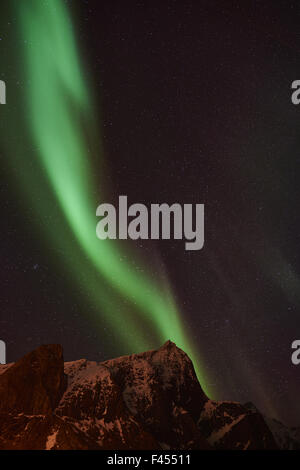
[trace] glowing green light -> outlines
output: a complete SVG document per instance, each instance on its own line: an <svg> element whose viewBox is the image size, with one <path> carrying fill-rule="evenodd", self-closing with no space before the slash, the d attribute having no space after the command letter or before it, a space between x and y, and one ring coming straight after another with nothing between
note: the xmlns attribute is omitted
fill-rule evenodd
<svg viewBox="0 0 300 470"><path fill-rule="evenodd" d="M123 252L123 247L116 241L98 241L95 230L97 221L95 213L98 204L104 201L104 191L99 194L98 188L101 178L98 174L96 180L90 165L90 152L97 153L100 159L102 154L99 144L99 132L94 131L97 122L88 90L87 82L82 73L83 68L79 59L70 16L63 0L17 0L14 5L20 22L22 43L20 73L26 76L24 94L26 102L23 109L15 111L20 115L10 117L22 125L27 141L31 142L30 150L21 143L11 153L11 158L24 169L22 176L26 195L39 213L43 214L50 245L60 252L62 265L68 269L77 285L86 295L87 300L97 306L98 313L112 325L127 353L159 346L167 339L171 339L192 357L199 376L199 365L195 351L186 334L169 285L164 275L154 281L149 273L136 271L128 260L132 255ZM56 200L60 213L51 218L51 214L56 214L54 206ZM35 158L32 170L29 163ZM203 377L199 377L204 387Z"/></svg>

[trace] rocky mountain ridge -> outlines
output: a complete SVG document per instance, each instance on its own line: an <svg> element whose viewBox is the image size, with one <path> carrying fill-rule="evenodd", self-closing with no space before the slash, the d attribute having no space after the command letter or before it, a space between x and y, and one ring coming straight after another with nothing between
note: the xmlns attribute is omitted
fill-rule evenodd
<svg viewBox="0 0 300 470"><path fill-rule="evenodd" d="M159 349L98 363L82 359L77 361L64 363L62 347L58 345L45 345L28 354L15 364L0 366L0 449L42 449L46 450L83 449L115 450L128 449L168 449L173 450L208 449L277 449L278 445L263 416L258 411L234 402L214 402L205 395L198 381L191 361L187 355L173 343L169 341Z"/></svg>

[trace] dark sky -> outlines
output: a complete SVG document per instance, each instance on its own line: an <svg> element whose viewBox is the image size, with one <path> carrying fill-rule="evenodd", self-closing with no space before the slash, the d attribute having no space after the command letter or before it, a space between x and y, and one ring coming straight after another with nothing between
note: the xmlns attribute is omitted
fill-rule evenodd
<svg viewBox="0 0 300 470"><path fill-rule="evenodd" d="M291 342L300 337L300 255L299 176L299 108L291 104L291 82L300 78L300 3L295 1L168 1L160 2L69 0L76 26L77 38L91 74L102 118L104 145L114 196L125 194L131 203L205 203L205 248L198 252L186 252L182 241L143 242L137 247L147 259L154 249L159 251L168 271L176 297L193 337L198 344L216 399L251 401L264 411L285 421L300 424L299 392L300 368L291 364ZM7 342L9 360L15 360L41 343L59 342L63 344L67 360L83 357L100 360L113 356L116 350L113 332L101 336L92 329L78 292L74 292L61 273L53 269L46 244L33 232L30 209L24 210L4 173L1 184L1 272L0 337ZM1 24L12 21L8 12Z"/></svg>

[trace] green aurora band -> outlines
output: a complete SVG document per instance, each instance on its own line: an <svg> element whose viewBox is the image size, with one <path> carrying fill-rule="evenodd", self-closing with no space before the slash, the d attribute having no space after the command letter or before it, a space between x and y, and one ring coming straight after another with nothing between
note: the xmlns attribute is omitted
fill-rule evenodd
<svg viewBox="0 0 300 470"><path fill-rule="evenodd" d="M135 269L132 263L133 255L118 241L101 241L96 238L96 207L104 198L104 187L100 188L92 170L92 157L97 156L97 166L102 166L103 154L99 141L99 127L91 96L87 90L91 88L88 78L83 75L83 67L75 40L70 12L62 0L14 0L13 5L18 19L19 37L15 38L17 50L15 54L17 72L23 79L23 87L10 110L6 110L9 128L13 128L20 138L13 137L10 130L6 136L6 148L9 153L12 175L15 167L19 172L17 185L21 196L32 210L39 229L43 229L48 241L47 247L59 256L61 269L66 269L78 291L86 296L86 303L91 305L98 313L98 324L105 322L114 331L122 351L127 354L159 346L169 338L192 357L199 380L207 393L207 381L199 365L198 352L186 332L166 276L162 271L160 279L154 279L150 271ZM22 94L23 104L17 102Z"/></svg>

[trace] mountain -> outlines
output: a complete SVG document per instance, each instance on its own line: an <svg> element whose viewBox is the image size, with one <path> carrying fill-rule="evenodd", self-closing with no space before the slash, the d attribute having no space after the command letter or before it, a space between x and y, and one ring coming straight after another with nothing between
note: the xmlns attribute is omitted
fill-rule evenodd
<svg viewBox="0 0 300 470"><path fill-rule="evenodd" d="M282 450L300 450L300 427L289 427L277 420L264 415L264 419L266 423L271 431L276 442L278 447ZM249 402L244 405L244 406L253 411L259 412L253 403Z"/></svg>
<svg viewBox="0 0 300 470"><path fill-rule="evenodd" d="M113 450L128 449L174 449L178 450L191 449L274 449L279 448L264 418L258 411L234 402L216 402L209 399L203 391L197 379L192 362L186 354L173 343L169 341L159 349L98 363L84 359L64 363L62 347L58 345L43 345L14 364L0 366L0 449L109 449Z"/></svg>
<svg viewBox="0 0 300 470"><path fill-rule="evenodd" d="M280 449L285 450L300 450L300 427L289 427L285 425L279 421L271 418L265 417L265 420L274 437L277 444Z"/></svg>

